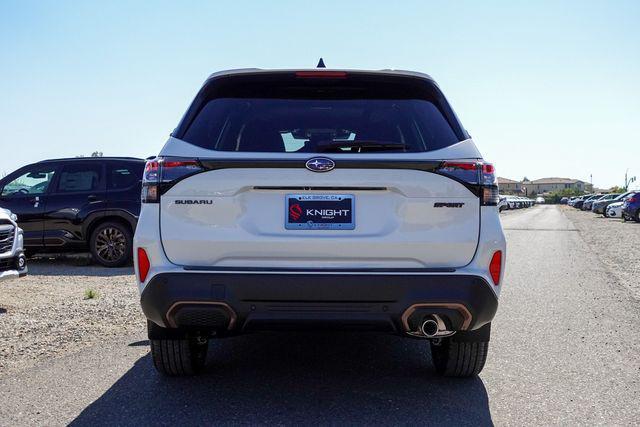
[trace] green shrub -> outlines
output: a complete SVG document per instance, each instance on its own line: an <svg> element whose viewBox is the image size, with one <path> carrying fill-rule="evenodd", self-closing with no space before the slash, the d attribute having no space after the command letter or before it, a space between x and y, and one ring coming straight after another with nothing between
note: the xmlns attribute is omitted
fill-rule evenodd
<svg viewBox="0 0 640 427"><path fill-rule="evenodd" d="M99 296L98 292L96 290L92 289L86 289L84 292L84 299L97 299Z"/></svg>

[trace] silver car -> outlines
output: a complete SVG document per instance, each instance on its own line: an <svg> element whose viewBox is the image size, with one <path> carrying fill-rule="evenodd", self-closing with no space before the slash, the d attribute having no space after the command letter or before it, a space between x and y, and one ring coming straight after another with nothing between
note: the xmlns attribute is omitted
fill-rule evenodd
<svg viewBox="0 0 640 427"><path fill-rule="evenodd" d="M23 233L16 223L17 217L8 210L0 208L0 281L26 276L27 272L26 260L23 249Z"/></svg>

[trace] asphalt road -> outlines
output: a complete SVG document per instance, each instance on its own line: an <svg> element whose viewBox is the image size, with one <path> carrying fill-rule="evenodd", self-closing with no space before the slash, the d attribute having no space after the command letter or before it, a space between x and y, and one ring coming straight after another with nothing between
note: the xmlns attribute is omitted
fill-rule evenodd
<svg viewBox="0 0 640 427"><path fill-rule="evenodd" d="M142 425L147 424L421 424L525 425L538 424L637 424L640 416L640 302L614 278L557 207L541 206L502 215L508 241L507 270L500 308L494 322L488 363L479 378L458 380L435 376L425 342L378 334L278 334L256 335L222 340L212 344L207 372L199 378L166 379L153 371L144 334L93 347L0 380L0 424Z"/></svg>

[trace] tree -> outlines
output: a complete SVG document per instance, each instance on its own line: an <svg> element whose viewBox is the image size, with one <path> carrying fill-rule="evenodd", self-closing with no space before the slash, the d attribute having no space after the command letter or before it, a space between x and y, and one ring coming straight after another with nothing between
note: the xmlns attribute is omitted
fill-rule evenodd
<svg viewBox="0 0 640 427"><path fill-rule="evenodd" d="M95 151L91 153L90 157L103 157L103 152L99 151ZM81 158L86 157L82 154L78 155L77 154L76 158Z"/></svg>
<svg viewBox="0 0 640 427"><path fill-rule="evenodd" d="M566 188L564 189L555 191L550 193L550 194L546 199L546 203L559 203L560 199L564 197L568 197L579 196L585 193L575 188Z"/></svg>
<svg viewBox="0 0 640 427"><path fill-rule="evenodd" d="M626 191L624 187L616 186L614 186L609 189L609 191L612 193L623 193Z"/></svg>

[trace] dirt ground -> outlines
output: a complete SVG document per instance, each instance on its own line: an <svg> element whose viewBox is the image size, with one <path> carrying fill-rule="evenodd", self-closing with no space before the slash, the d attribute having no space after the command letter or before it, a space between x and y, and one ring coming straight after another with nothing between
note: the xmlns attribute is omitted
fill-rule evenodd
<svg viewBox="0 0 640 427"><path fill-rule="evenodd" d="M583 211L567 206L562 206L562 211L580 232L582 237L596 252L604 263L622 284L630 290L636 299L640 300L640 223L633 222L624 222L620 219L608 218L587 211Z"/></svg>
<svg viewBox="0 0 640 427"><path fill-rule="evenodd" d="M81 262L76 259L57 258L53 259L37 259L29 261L29 275L23 279L0 282L0 377L11 371L24 369L36 364L45 358L54 357L103 341L145 328L145 321L139 305L139 300L132 267L109 269ZM90 299L84 294L89 290L97 291L97 297Z"/></svg>

